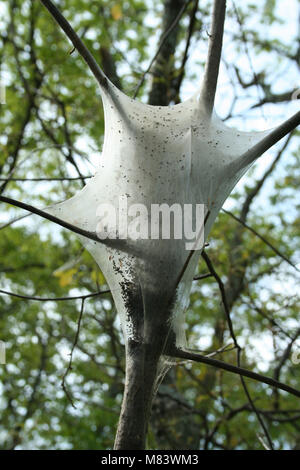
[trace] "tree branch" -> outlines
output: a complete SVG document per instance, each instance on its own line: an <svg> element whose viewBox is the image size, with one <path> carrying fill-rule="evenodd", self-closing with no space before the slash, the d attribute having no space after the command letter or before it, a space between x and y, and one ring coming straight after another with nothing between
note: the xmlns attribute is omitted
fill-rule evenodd
<svg viewBox="0 0 300 470"><path fill-rule="evenodd" d="M222 298L222 300L231 337L237 350L237 365L239 368L241 364L240 360L241 348L238 342L234 331L227 300L226 294L225 287L220 277L216 271L208 255L203 250L202 256L206 263L208 268L217 281ZM252 399L249 391L243 376L240 373L240 378L243 388L248 400L250 405L256 416L263 430L268 442L269 446L273 451L273 444L270 436L265 424L256 407Z"/></svg>
<svg viewBox="0 0 300 470"><path fill-rule="evenodd" d="M249 213L250 207L254 199L258 194L268 177L272 174L278 163L288 146L293 136L293 131L288 136L283 145L279 150L275 158L268 169L266 171L261 178L257 181L255 185L248 193L243 204L242 208L240 212L240 217L241 221L245 223Z"/></svg>
<svg viewBox="0 0 300 470"><path fill-rule="evenodd" d="M272 441L271 437L262 417L261 416L251 396L245 381L244 376L240 375L241 382L245 393L250 405L250 406L254 412L263 430L269 446L266 450L274 450L273 442ZM240 368L241 362L240 364L240 359L241 349L237 349L237 364ZM265 446L264 441L261 438L260 441L265 448Z"/></svg>
<svg viewBox="0 0 300 470"><path fill-rule="evenodd" d="M82 298L81 303L81 307L77 325L77 328L75 336L74 342L71 349L69 363L67 368L63 376L62 380L61 385L66 395L72 406L72 407L76 409L76 406L75 406L70 393L67 388L66 383L66 379L69 372L71 371L72 367L73 354L78 341L80 330L81 323L84 310L84 304L85 300L86 299Z"/></svg>
<svg viewBox="0 0 300 470"><path fill-rule="evenodd" d="M0 196L0 201L14 206L19 207L27 211L35 214L40 216L61 226L71 231L87 238L101 243L105 243L105 240L101 240L97 235L96 232L90 232L75 226L46 212L35 207L7 197Z"/></svg>
<svg viewBox="0 0 300 470"><path fill-rule="evenodd" d="M274 379L279 380L282 369L289 357L294 343L298 338L300 333L300 328L298 328L285 349L280 359L279 363L275 369L273 374L274 378ZM277 409L279 408L279 396L278 391L276 388L274 391L274 408Z"/></svg>
<svg viewBox="0 0 300 470"><path fill-rule="evenodd" d="M49 0L40 0L42 4L46 7L52 16L56 21L65 33L72 43L75 49L77 49L80 54L87 64L89 68L97 80L101 87L107 87L107 78L106 76L90 52L73 29L69 23L64 17L53 3Z"/></svg>
<svg viewBox="0 0 300 470"><path fill-rule="evenodd" d="M230 216L259 238L281 258L285 261L291 266L299 272L300 271L295 264L291 261L283 254L273 245L264 237L240 218L235 215L231 212L222 208L222 211Z"/></svg>
<svg viewBox="0 0 300 470"><path fill-rule="evenodd" d="M214 3L212 15L212 23L209 42L209 46L207 59L205 67L202 87L200 97L200 102L204 104L208 115L211 115L213 110L217 85L223 40L226 5L226 0L214 0Z"/></svg>
<svg viewBox="0 0 300 470"><path fill-rule="evenodd" d="M210 273L204 273L206 274L196 275L193 279L193 281L201 280L209 277L212 277L212 274Z"/></svg>
<svg viewBox="0 0 300 470"><path fill-rule="evenodd" d="M274 377L277 381L279 379L281 371L283 367L290 355L292 347L294 343L298 338L300 334L300 328L298 328L291 339L284 351L281 358L279 363L275 369L274 372Z"/></svg>
<svg viewBox="0 0 300 470"><path fill-rule="evenodd" d="M259 142L247 151L240 157L236 163L237 165L237 170L244 168L251 164L259 157L265 152L278 142L278 141L291 132L300 124L300 110L298 112L277 127L272 130Z"/></svg>
<svg viewBox="0 0 300 470"><path fill-rule="evenodd" d="M225 313L231 337L234 343L235 347L239 350L241 346L239 346L234 332L232 323L230 315L230 310L228 304L224 285L220 277L215 270L213 265L209 257L205 251L203 250L202 254L201 255L205 262L210 272L213 276L218 284L221 295Z"/></svg>
<svg viewBox="0 0 300 470"><path fill-rule="evenodd" d="M51 298L43 297L27 296L19 294L18 294L1 289L0 290L0 294L2 294L17 298L24 300L36 301L47 302L67 301L72 300L85 299L98 296L104 294L112 293L111 292L110 290L106 290L100 291L94 293L76 296L62 297L49 297Z"/></svg>
<svg viewBox="0 0 300 470"><path fill-rule="evenodd" d="M190 351L181 349L173 346L172 349L170 346L165 352L165 354L171 357L190 360L205 364L240 375L244 377L247 377L257 381L285 391L295 396L300 397L300 391L297 390L283 383L271 378L237 366L215 359L210 358Z"/></svg>
<svg viewBox="0 0 300 470"><path fill-rule="evenodd" d="M87 179L92 178L92 176L88 176L84 175L83 176L75 177L52 177L46 178L48 177L34 178L0 178L0 182L4 181L11 182L9 181L20 182L29 182L36 181L34 182L49 181L72 181L81 180L82 178Z"/></svg>

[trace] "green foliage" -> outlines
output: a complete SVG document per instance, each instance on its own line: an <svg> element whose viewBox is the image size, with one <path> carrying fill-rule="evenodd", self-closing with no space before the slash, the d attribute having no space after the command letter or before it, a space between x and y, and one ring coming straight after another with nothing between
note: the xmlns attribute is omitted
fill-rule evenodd
<svg viewBox="0 0 300 470"><path fill-rule="evenodd" d="M124 356L122 334L110 294L86 298L78 342L73 354L71 370L65 379L65 386L76 408L71 403L61 384L68 365L77 330L81 300L55 300L45 302L0 295L0 339L6 342L7 364L0 366L0 449L107 449L112 447L121 403L124 378ZM38 1L0 0L0 53L0 72L6 82L6 105L0 105L0 178L54 178L90 176L101 152L104 122L102 106L96 83L81 59ZM242 358L244 367L273 376L297 328L299 303L296 293L296 271L259 238L225 213L221 213L211 234L207 251L226 289L235 332L244 350ZM148 442L149 448L164 449L263 449L257 436L261 429L247 401L238 376L200 364L182 363L172 368L159 390L154 404ZM79 296L107 289L104 277L89 254L83 250L75 236L31 216L0 229L0 288L24 296L50 298ZM107 48L123 90L131 94L153 55L164 2L67 0L59 2L59 6L104 69L111 65L103 62L102 48ZM239 12L245 35L233 10L229 9L224 58L231 78L233 94L250 106L258 103L257 85L251 76L253 65L240 59L245 53L245 36L250 52L255 51L254 67L272 82L275 70L284 82L290 85L289 67L295 66L294 37L279 39L271 28L289 22L277 15L278 2L266 0L253 4L244 1ZM299 200L295 197L299 183L299 150L296 132L277 166L254 198L246 222L263 236L285 256L295 263L299 246ZM194 283L187 315L187 330L190 347L211 353L232 343L226 322L219 289L213 276ZM247 380L248 387L256 406L261 411L277 450L299 447L299 401L294 397L282 392L278 394L265 385ZM84 183L79 179L67 181L10 181L3 187L0 180L0 192L41 207L67 198L80 189ZM199 76L207 42L209 2L200 2L182 89L195 90L190 79ZM255 188L266 166L250 174L230 198L230 208L239 217L243 203ZM300 346L296 341L280 369L279 379L295 387L299 386L299 366L291 362L291 352ZM174 78L179 76L192 6L183 17L176 47ZM24 213L1 204L1 225ZM236 364L236 352L229 347L216 355L220 359ZM289 115L293 103L279 102L279 112ZM146 100L150 85L147 79L138 96ZM234 72L236 64L245 82L254 82L244 87ZM259 25L262 21L270 27L268 38ZM205 263L201 261L198 274L208 273ZM235 126L241 110L230 116ZM201 58L191 52L199 48ZM232 56L225 55L229 44ZM261 90L266 90L266 83L261 83Z"/></svg>

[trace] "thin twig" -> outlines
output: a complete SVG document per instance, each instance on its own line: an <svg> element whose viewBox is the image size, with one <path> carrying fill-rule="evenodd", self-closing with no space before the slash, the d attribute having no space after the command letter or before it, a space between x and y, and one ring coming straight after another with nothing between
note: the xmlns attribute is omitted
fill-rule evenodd
<svg viewBox="0 0 300 470"><path fill-rule="evenodd" d="M213 273L205 273L207 274L197 275L192 279L195 281L200 280L210 277L214 276L211 274Z"/></svg>
<svg viewBox="0 0 300 470"><path fill-rule="evenodd" d="M291 132L286 139L284 143L277 153L276 157L260 179L256 181L255 185L250 190L247 194L244 202L243 203L242 208L240 212L240 219L244 222L246 222L249 212L251 205L253 201L260 191L270 175L272 174L283 155L289 144L295 132Z"/></svg>
<svg viewBox="0 0 300 470"><path fill-rule="evenodd" d="M255 70L251 57L250 51L248 47L248 45L247 38L243 29L243 24L241 19L237 8L234 1L232 0L232 3L235 15L240 28L242 40L244 44L245 52L247 56L251 71L253 75L253 81L256 86L258 98L261 102L261 91L260 87L259 78ZM263 107L260 108L262 115L262 116L265 120L265 117ZM237 74L239 73L238 71Z"/></svg>
<svg viewBox="0 0 300 470"><path fill-rule="evenodd" d="M229 328L232 339L236 348L240 349L240 347L238 343L234 332L232 323L230 315L230 310L228 305L227 300L225 289L225 287L220 277L215 270L213 265L209 257L205 251L202 251L202 256L209 270L216 280L218 284L221 295L225 313Z"/></svg>
<svg viewBox="0 0 300 470"><path fill-rule="evenodd" d="M196 248L199 241L203 233L203 237L204 235L205 226L209 217L210 213L210 211L209 210L206 214L203 225L201 227L193 247L190 251L182 268L178 276L175 286L175 291L178 287L180 283L183 278L186 271L195 252L199 252ZM207 277L206 274L205 277Z"/></svg>
<svg viewBox="0 0 300 470"><path fill-rule="evenodd" d="M21 220L28 217L33 214L28 214L12 219L9 221L0 226L0 230L4 229Z"/></svg>
<svg viewBox="0 0 300 470"><path fill-rule="evenodd" d="M103 294L107 294L111 292L110 290L104 290L89 294L76 296L60 297L45 297L27 296L19 294L14 293L6 290L0 289L0 294L2 294L14 297L25 300L36 301L49 302L66 301L70 300L85 299L98 296Z"/></svg>
<svg viewBox="0 0 300 470"><path fill-rule="evenodd" d="M186 63L188 59L188 54L194 29L196 22L196 15L198 10L199 4L199 0L195 0L195 3L193 8L191 12L187 38L186 43L185 49L182 60L180 68L179 67L180 74L176 79L176 90L175 103L179 103L179 94L181 86L185 73L185 69Z"/></svg>
<svg viewBox="0 0 300 470"><path fill-rule="evenodd" d="M230 332L231 337L237 350L237 366L240 367L241 365L240 360L241 350L242 350L239 344L235 335L228 305L225 287L220 277L217 273L208 255L203 250L202 256L206 263L208 268L215 278L218 284L220 292L221 292L222 300ZM263 420L258 411L252 399L249 391L245 381L242 375L240 375L240 379L244 390L250 405L258 420L263 430L269 445L272 450L274 450L273 444L271 438Z"/></svg>
<svg viewBox="0 0 300 470"><path fill-rule="evenodd" d="M206 354L206 357L213 357L221 353L228 352L232 351L236 349L236 346L228 344L224 346L213 352Z"/></svg>
<svg viewBox="0 0 300 470"><path fill-rule="evenodd" d="M149 64L147 68L144 72L137 85L132 98L136 98L139 91L144 82L146 76L150 71L161 50L169 36L174 29L177 25L191 0L187 0L180 10L177 16L174 20L170 26L163 34L160 43L156 52Z"/></svg>
<svg viewBox="0 0 300 470"><path fill-rule="evenodd" d="M63 376L62 380L61 385L72 406L72 407L76 409L76 407L73 402L71 395L66 386L66 378L70 370L72 370L72 365L73 353L78 341L79 336L82 317L83 316L84 306L85 299L83 297L81 303L81 308L79 316L77 325L77 329L73 345L71 350L69 363L67 368Z"/></svg>
<svg viewBox="0 0 300 470"><path fill-rule="evenodd" d="M300 328L298 328L295 332L287 346L284 351L278 365L277 366L274 371L274 377L277 381L279 379L282 368L288 359L292 349L293 345L298 338L300 334Z"/></svg>
<svg viewBox="0 0 300 470"><path fill-rule="evenodd" d="M262 307L257 306L254 302L254 300L255 299L251 298L252 303L251 303L244 301L245 305L247 305L253 310L254 310L260 315L264 318L268 320L271 325L279 330L283 335L289 337L287 338L292 339L292 335L291 337L290 333L286 332L283 327L269 315L265 312L263 311ZM281 309L282 311L282 306Z"/></svg>
<svg viewBox="0 0 300 470"><path fill-rule="evenodd" d="M245 381L242 375L240 375L240 378L243 388L248 400L250 405L256 416L263 430L269 445L270 449L267 450L274 450L274 448L270 435L262 418L252 399L249 391ZM237 363L239 367L241 366L240 359L241 349L237 349Z"/></svg>
<svg viewBox="0 0 300 470"><path fill-rule="evenodd" d="M46 212L35 207L10 198L4 196L0 196L0 201L14 206L19 207L25 210L38 215L41 217L53 222L73 232L92 240L98 242L103 243L106 241L100 239L95 232L90 232L75 226L61 219L49 214Z"/></svg>
<svg viewBox="0 0 300 470"><path fill-rule="evenodd" d="M238 222L254 234L259 238L268 246L280 257L295 269L299 272L300 271L295 264L291 261L284 255L274 246L264 237L260 234L254 229L241 219L235 215L231 212L222 208L223 212L229 215Z"/></svg>
<svg viewBox="0 0 300 470"><path fill-rule="evenodd" d="M78 177L54 177L48 178L44 177L36 178L0 178L0 181L4 181L11 182L9 181L21 182L25 182L29 181L30 182L35 181L33 182L44 181L72 181L92 178L92 176L82 176Z"/></svg>

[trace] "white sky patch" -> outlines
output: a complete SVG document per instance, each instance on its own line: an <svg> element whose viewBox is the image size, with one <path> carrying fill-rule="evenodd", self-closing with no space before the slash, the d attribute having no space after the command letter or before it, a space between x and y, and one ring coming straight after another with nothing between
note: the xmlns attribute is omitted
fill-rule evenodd
<svg viewBox="0 0 300 470"><path fill-rule="evenodd" d="M260 334L259 337L252 336L249 340L250 345L247 349L248 358L249 362L252 360L256 361L258 367L262 372L267 372L270 366L270 364L274 359L274 354L272 336L268 333ZM244 355L246 354L244 351Z"/></svg>

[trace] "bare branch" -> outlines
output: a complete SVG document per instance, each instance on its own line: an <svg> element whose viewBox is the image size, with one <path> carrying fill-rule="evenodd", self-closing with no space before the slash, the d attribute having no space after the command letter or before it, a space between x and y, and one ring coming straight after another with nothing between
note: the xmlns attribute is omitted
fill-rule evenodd
<svg viewBox="0 0 300 470"><path fill-rule="evenodd" d="M4 229L19 221L24 219L25 218L29 217L32 214L27 214L25 215L11 219L11 220L0 226L0 230Z"/></svg>
<svg viewBox="0 0 300 470"><path fill-rule="evenodd" d="M71 231L87 238L101 243L106 242L100 239L95 232L90 232L75 226L46 212L35 207L7 197L0 196L0 201L14 206L19 207L25 210L40 216L41 217L51 221Z"/></svg>
<svg viewBox="0 0 300 470"><path fill-rule="evenodd" d="M175 289L176 290L184 276L185 273L192 258L194 254L194 253L198 251L196 249L192 249L189 253L183 266L182 270L181 270L176 282ZM201 236L205 228L205 225L207 221L210 214L210 211L208 211L205 216L204 222L202 227L201 227L195 243L194 246L195 247ZM209 277L206 274L205 277Z"/></svg>
<svg viewBox="0 0 300 470"><path fill-rule="evenodd" d="M237 366L215 359L210 358L190 351L181 349L176 347L169 347L165 352L166 355L177 358L191 360L197 362L202 363L243 376L243 377L247 377L257 381L285 391L295 396L300 397L300 391L297 390L283 383L271 378Z"/></svg>
<svg viewBox="0 0 300 470"><path fill-rule="evenodd" d="M49 0L40 0L43 5L47 8L50 13L71 41L75 49L77 49L80 54L83 58L100 85L103 88L107 87L107 78L102 70L90 52L73 29L69 23L64 17L53 3Z"/></svg>
<svg viewBox="0 0 300 470"><path fill-rule="evenodd" d="M178 36L178 25L187 7L191 0L186 0L180 7L180 2L165 2L163 18L163 30L157 50L150 63L140 79L134 93L133 98L136 98L139 91L144 82L146 76L152 68L156 61L155 67L153 69L153 78L158 74L161 83L162 72L167 70L165 61L170 59L174 52L176 45L176 40ZM149 104L163 104L168 105L168 99L165 103L161 103L160 96L158 101L157 98L157 83L154 79L152 86L149 97ZM166 100L166 90L160 91L159 95L163 95Z"/></svg>
<svg viewBox="0 0 300 470"><path fill-rule="evenodd" d="M65 301L72 300L85 299L98 296L104 294L110 293L112 291L108 290L105 290L89 294L77 296L61 297L53 297L51 298L43 297L27 296L0 289L0 294L2 294L10 296L24 300L37 301L46 302L50 302Z"/></svg>
<svg viewBox="0 0 300 470"><path fill-rule="evenodd" d="M77 329L73 345L71 350L69 363L67 368L63 376L62 380L61 385L64 391L72 406L72 407L76 409L76 407L73 402L71 395L66 386L66 378L68 374L72 369L72 363L74 350L77 344L79 336L81 323L82 318L84 310L84 304L85 300L86 299L82 298L81 303L81 308L79 316L77 325Z"/></svg>
<svg viewBox="0 0 300 470"><path fill-rule="evenodd" d="M294 134L292 131L285 140L284 144L279 150L275 158L268 169L266 171L261 178L257 181L255 185L248 193L242 206L240 213L240 219L244 222L246 222L247 217L249 213L250 207L254 199L258 194L261 189L265 183L268 177L272 174L281 158L288 146Z"/></svg>
<svg viewBox="0 0 300 470"><path fill-rule="evenodd" d="M202 256L206 263L210 271L217 281L222 298L222 300L229 328L231 337L237 350L237 365L239 368L241 364L240 361L241 348L238 343L233 327L232 323L226 295L225 287L220 277L217 273L208 255L203 251ZM243 388L248 400L250 405L256 416L263 430L270 447L273 451L273 444L270 436L265 424L256 407L252 399L249 391L245 381L242 375L240 373L240 378Z"/></svg>
<svg viewBox="0 0 300 470"><path fill-rule="evenodd" d="M240 26L241 34L242 41L244 42L244 46L245 52L248 58L250 68L253 75L253 84L255 84L257 89L257 92L259 100L261 100L261 90L260 86L261 84L259 80L260 76L256 73L251 57L250 51L248 46L247 37L243 29L243 24L241 19L237 8L234 1L232 0L232 3L236 18L239 25ZM261 107L262 116L264 117L263 107L262 109ZM239 75L239 73L236 68L237 75Z"/></svg>
<svg viewBox="0 0 300 470"><path fill-rule="evenodd" d="M294 343L298 338L300 334L300 328L298 328L288 344L283 353L281 358L280 359L279 363L275 369L273 375L276 380L279 380L281 372L283 367L286 363L289 357ZM277 409L279 408L279 397L278 390L274 390L274 408Z"/></svg>
<svg viewBox="0 0 300 470"><path fill-rule="evenodd" d="M235 215L231 212L222 208L223 212L229 215L238 222L254 234L259 238L268 246L280 257L285 261L291 266L298 271L300 271L295 264L291 261L284 255L274 246L264 237L240 218Z"/></svg>
<svg viewBox="0 0 300 470"><path fill-rule="evenodd" d="M281 371L284 365L289 357L294 343L298 338L300 334L300 328L298 328L291 339L284 351L281 358L279 363L275 369L274 372L274 377L277 381L279 379Z"/></svg>
<svg viewBox="0 0 300 470"><path fill-rule="evenodd" d="M212 114L214 104L217 85L219 70L222 48L224 28L226 5L226 0L214 0L214 3L212 15L212 23L209 42L209 46L207 59L205 67L202 87L200 97L200 102L204 104L208 115Z"/></svg>
<svg viewBox="0 0 300 470"><path fill-rule="evenodd" d="M201 280L209 277L212 277L212 274L210 273L206 273L201 275L196 275L193 279L193 281Z"/></svg>
<svg viewBox="0 0 300 470"><path fill-rule="evenodd" d="M293 89L287 92L279 93L272 93L269 91L267 91L267 86L263 84L261 84L262 89L263 88L265 92L265 96L257 103L253 105L252 105L250 109L254 109L260 107L265 104L270 103L274 104L275 103L289 102L295 89ZM295 99L300 99L300 97L299 97Z"/></svg>
<svg viewBox="0 0 300 470"><path fill-rule="evenodd" d="M199 6L199 0L195 0L194 6L191 12L189 25L185 48L181 64L179 68L180 73L178 77L176 77L174 89L174 100L176 104L180 102L180 98L179 95L182 82L186 71L185 68L189 55L189 50L191 43L192 35L193 35L196 23L196 16Z"/></svg>
<svg viewBox="0 0 300 470"><path fill-rule="evenodd" d="M46 178L48 177L34 178L0 178L0 181L4 181L11 182L9 181L22 182L29 182L36 181L34 182L47 181L74 181L83 179L87 179L92 178L92 176L88 176L82 175L84 176L74 177L54 177Z"/></svg>
<svg viewBox="0 0 300 470"><path fill-rule="evenodd" d="M175 18L174 20L168 28L163 34L159 45L157 51L150 62L150 63L140 79L136 88L134 92L133 98L136 98L139 91L144 82L146 76L150 71L153 65L161 51L161 50L169 36L178 24L189 3L189 1L187 1L181 8L178 14Z"/></svg>
<svg viewBox="0 0 300 470"><path fill-rule="evenodd" d="M263 309L255 304L253 298L251 298L252 303L244 302L247 306L248 306L253 310L254 310L260 315L269 321L270 325L276 328L285 336L291 339L292 339L292 336L279 325L278 322L273 319L272 316L268 315Z"/></svg>
<svg viewBox="0 0 300 470"><path fill-rule="evenodd" d="M254 402L251 396L243 376L241 374L240 376L241 382L245 393L250 405L256 416L263 430L269 446L268 450L274 450L274 446L267 428L262 417L261 417L260 413L256 407ZM240 368L240 355L241 351L242 350L238 349L237 354L237 363ZM261 438L260 441L263 445L265 447L264 441Z"/></svg>
<svg viewBox="0 0 300 470"><path fill-rule="evenodd" d="M207 266L211 273L217 281L221 295L225 313L228 325L230 332L230 334L235 346L240 351L240 347L237 341L237 339L234 332L232 323L230 315L230 310L228 304L224 285L220 277L215 270L213 265L209 257L205 251L203 251L202 254L203 259L204 259Z"/></svg>

